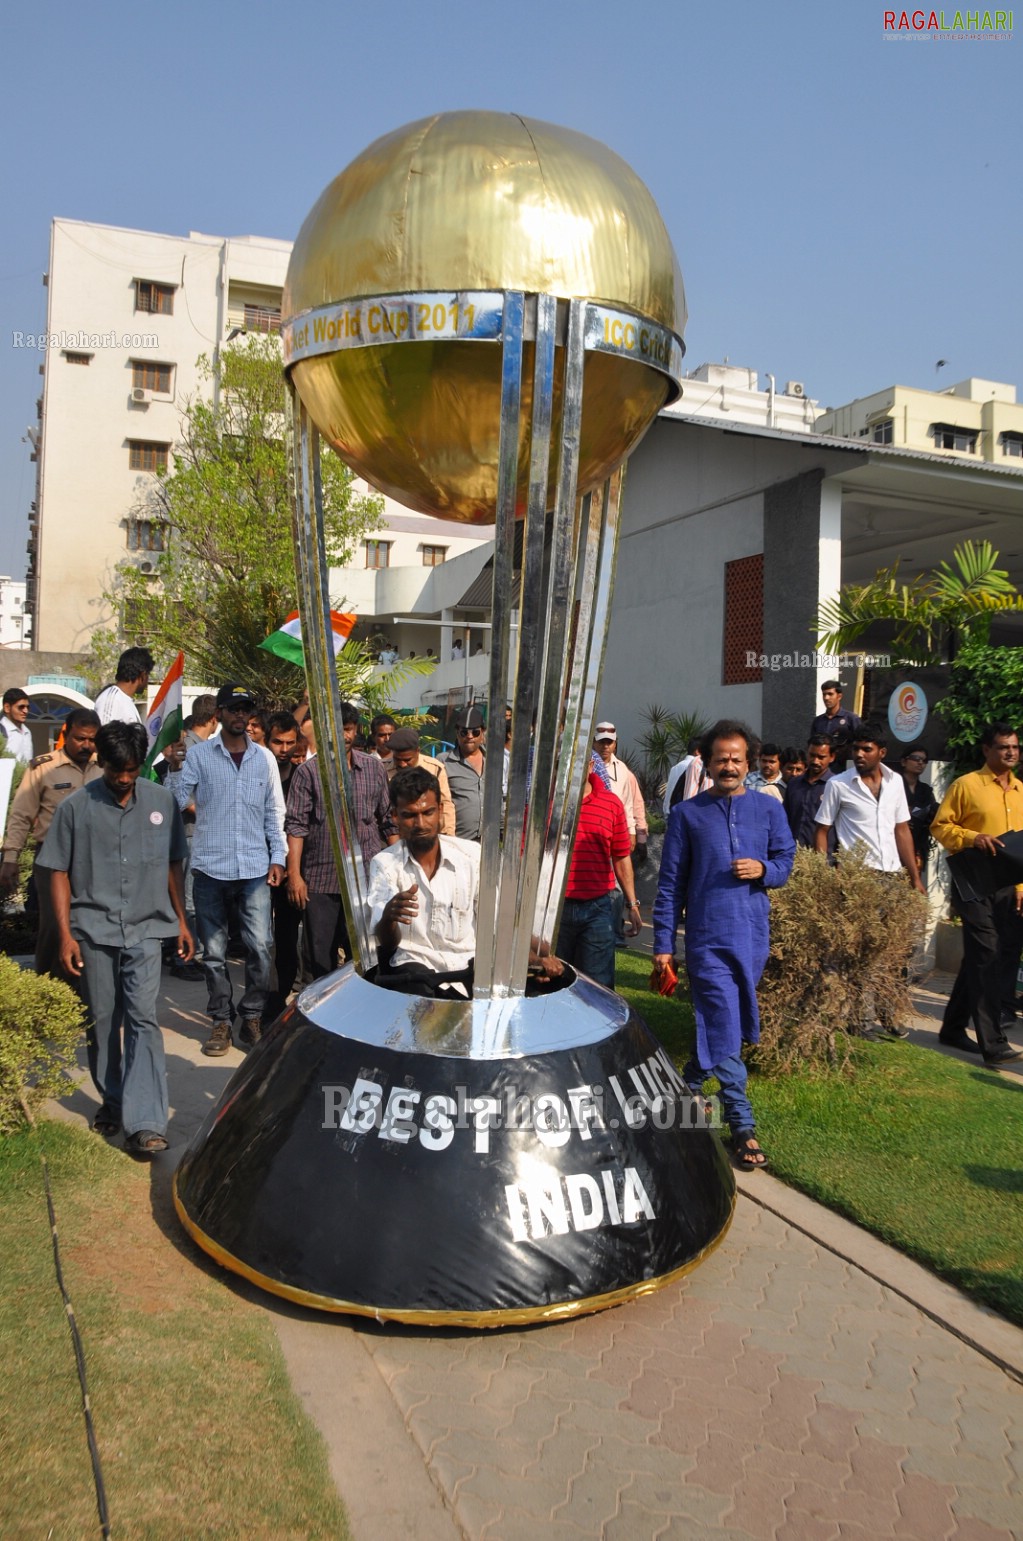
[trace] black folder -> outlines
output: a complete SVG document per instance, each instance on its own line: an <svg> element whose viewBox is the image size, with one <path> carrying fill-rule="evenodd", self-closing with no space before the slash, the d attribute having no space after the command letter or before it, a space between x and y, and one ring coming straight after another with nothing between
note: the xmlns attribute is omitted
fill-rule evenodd
<svg viewBox="0 0 1023 1541"><path fill-rule="evenodd" d="M986 899L1001 889L1023 883L1023 831L1010 831L997 837L1003 844L995 855L971 847L948 857L949 870L957 896L966 902Z"/></svg>

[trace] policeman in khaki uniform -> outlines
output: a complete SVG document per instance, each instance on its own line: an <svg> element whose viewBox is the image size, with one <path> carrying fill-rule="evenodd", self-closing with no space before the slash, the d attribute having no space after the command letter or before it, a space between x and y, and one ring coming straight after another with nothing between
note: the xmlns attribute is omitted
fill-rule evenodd
<svg viewBox="0 0 1023 1541"><path fill-rule="evenodd" d="M8 894L17 886L19 857L31 835L38 849L42 844L56 809L70 794L102 775L94 757L95 738L100 722L98 714L90 709L76 708L66 717L63 749L39 756L32 760L12 801L3 838L2 861L0 865L0 893ZM56 925L50 900L48 883L36 884L34 870L29 884L28 909L38 911L35 965L37 973L57 973L58 954Z"/></svg>

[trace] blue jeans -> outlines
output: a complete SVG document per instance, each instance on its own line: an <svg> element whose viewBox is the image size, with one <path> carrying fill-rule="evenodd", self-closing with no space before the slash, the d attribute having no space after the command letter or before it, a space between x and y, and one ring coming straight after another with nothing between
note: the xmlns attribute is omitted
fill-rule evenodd
<svg viewBox="0 0 1023 1541"><path fill-rule="evenodd" d="M272 941L272 892L264 875L253 879L217 880L196 869L194 873L193 886L197 932L202 949L208 992L208 1014L214 1022L231 1022L233 1018L232 990L226 960L230 906L234 903L245 953L245 990L238 1007L242 1019L261 1018L269 988Z"/></svg>
<svg viewBox="0 0 1023 1541"><path fill-rule="evenodd" d="M610 990L614 990L615 956L615 939L613 905L613 895L609 893L592 900L565 900L557 942L557 956Z"/></svg>
<svg viewBox="0 0 1023 1541"><path fill-rule="evenodd" d="M705 1068L698 1065L694 1059L690 1059L683 1070L683 1078L697 1092L701 1091L704 1081L710 1076L714 1076L719 1082L722 1107L733 1136L740 1131L755 1130L755 1120L752 1108L746 1093L748 1075L745 1063L739 1054L728 1057L713 1067Z"/></svg>
<svg viewBox="0 0 1023 1541"><path fill-rule="evenodd" d="M169 1120L163 1038L155 1016L160 981L162 944L159 939L146 940L133 947L101 946L78 938L83 961L82 987L91 1020L86 1034L89 1068L106 1111L120 1120L127 1136L143 1130L164 1134Z"/></svg>

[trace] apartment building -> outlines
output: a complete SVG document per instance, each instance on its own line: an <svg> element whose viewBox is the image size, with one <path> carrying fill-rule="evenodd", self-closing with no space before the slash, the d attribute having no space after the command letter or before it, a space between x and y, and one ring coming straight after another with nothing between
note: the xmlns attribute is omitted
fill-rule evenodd
<svg viewBox="0 0 1023 1541"><path fill-rule="evenodd" d="M111 620L101 601L119 563L128 560L150 573L169 534L161 522L133 516L147 481L168 467L184 407L201 386L197 364L246 332L277 332L291 242L255 236L224 237L194 232L179 236L58 219L52 225L47 291L46 344L40 351L43 386L32 441L37 467L36 501L31 512L26 609L34 619L34 646L42 651L87 652L93 630ZM393 615L386 611L394 588L406 599L417 596L437 565L480 544L489 534L420 516L387 500L386 527L364 543L350 569L332 575L332 587L358 610L364 631L393 632ZM404 582L381 583L380 574L409 569Z"/></svg>
<svg viewBox="0 0 1023 1541"><path fill-rule="evenodd" d="M0 649L27 650L31 645L31 621L25 610L26 582L13 580L8 576L0 576Z"/></svg>
<svg viewBox="0 0 1023 1541"><path fill-rule="evenodd" d="M1023 461L1023 404L1016 403L1016 386L970 377L938 392L896 385L820 414L815 423L816 431L826 435L936 453L964 461L1009 465Z"/></svg>

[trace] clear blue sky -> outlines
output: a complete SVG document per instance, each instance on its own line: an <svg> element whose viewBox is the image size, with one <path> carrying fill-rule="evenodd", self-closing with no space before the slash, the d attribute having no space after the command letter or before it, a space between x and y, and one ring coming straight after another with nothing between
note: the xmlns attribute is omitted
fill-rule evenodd
<svg viewBox="0 0 1023 1541"><path fill-rule="evenodd" d="M292 239L322 187L367 143L396 126L435 111L476 106L518 112L574 127L608 143L642 175L660 205L685 275L690 312L686 365L724 359L804 384L826 406L896 383L934 387L936 360L948 360L941 384L973 374L1023 385L1020 195L1023 8L1010 42L895 40L882 34L884 4L666 0L521 0L449 0L442 5L217 0L146 9L114 0L92 6L22 2L7 24L0 110L7 234L0 259L0 572L21 578L34 473L21 437L34 416L39 356L12 348L11 331L43 331L50 220L59 216L173 233L260 234Z"/></svg>

